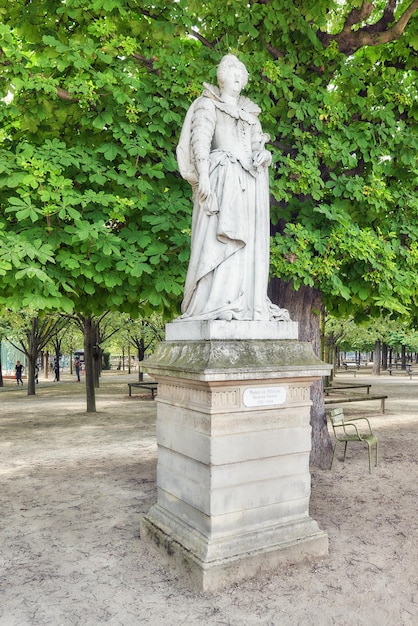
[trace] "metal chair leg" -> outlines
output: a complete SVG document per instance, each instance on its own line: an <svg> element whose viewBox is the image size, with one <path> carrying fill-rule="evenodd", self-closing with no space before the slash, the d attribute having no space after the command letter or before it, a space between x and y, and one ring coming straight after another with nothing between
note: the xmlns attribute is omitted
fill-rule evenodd
<svg viewBox="0 0 418 626"><path fill-rule="evenodd" d="M348 441L346 441L345 444L344 453L343 462L345 462L346 458L347 449Z"/></svg>
<svg viewBox="0 0 418 626"><path fill-rule="evenodd" d="M337 440L335 444L335 446L334 444L332 459L330 467L330 471L332 469L336 452L336 449L339 442Z"/></svg>

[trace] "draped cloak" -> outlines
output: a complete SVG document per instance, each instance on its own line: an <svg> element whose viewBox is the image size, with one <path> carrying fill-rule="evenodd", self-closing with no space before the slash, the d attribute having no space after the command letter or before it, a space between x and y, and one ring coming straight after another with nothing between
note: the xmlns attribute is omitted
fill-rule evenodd
<svg viewBox="0 0 418 626"><path fill-rule="evenodd" d="M268 135L263 134L258 117L260 110L249 98L240 96L236 105L223 102L217 87L207 85L203 95L192 104L186 116L177 150L180 173L193 186L193 201L191 255L185 285L181 320L231 319L242 320L289 320L288 312L272 304L267 295L269 264L269 186L267 165L253 167L253 155L263 150ZM203 204L198 198L198 175L196 162L200 160L208 160L211 195Z"/></svg>

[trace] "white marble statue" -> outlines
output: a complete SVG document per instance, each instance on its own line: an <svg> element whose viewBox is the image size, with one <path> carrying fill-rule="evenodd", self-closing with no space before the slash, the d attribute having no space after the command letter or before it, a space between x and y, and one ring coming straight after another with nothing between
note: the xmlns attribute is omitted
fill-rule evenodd
<svg viewBox="0 0 418 626"><path fill-rule="evenodd" d="M186 116L177 150L177 156L181 175L192 184L194 205L192 224L191 256L186 280L180 320L289 320L289 312L274 305L267 296L269 265L269 192L268 167L271 162L271 154L264 147L270 136L263 133L258 117L260 110L256 104L240 94L248 80L247 68L234 55L228 54L220 62L217 74L219 88L205 83L202 95L193 102Z"/></svg>

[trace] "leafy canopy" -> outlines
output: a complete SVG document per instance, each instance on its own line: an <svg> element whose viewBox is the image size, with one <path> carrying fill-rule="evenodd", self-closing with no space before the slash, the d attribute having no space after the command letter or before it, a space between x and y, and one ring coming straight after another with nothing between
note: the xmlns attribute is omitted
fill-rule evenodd
<svg viewBox="0 0 418 626"><path fill-rule="evenodd" d="M273 275L321 290L327 308L335 314L375 313L383 309L401 314L416 308L418 259L417 152L417 99L418 1L343 2L330 0L266 0L154 1L151 5L137 0L40 0L36 2L0 0L1 126L0 157L0 299L9 305L99 311L111 308L175 310L180 298L188 256L191 203L189 186L178 175L174 151L187 107L200 92L203 81L216 81L216 65L225 52L234 52L247 64L251 79L246 93L261 106L263 127L270 133L274 164L271 178L273 234L271 261Z"/></svg>
<svg viewBox="0 0 418 626"><path fill-rule="evenodd" d="M184 244L189 226L189 208L177 170L173 152L174 132L181 124L184 108L182 95L167 99L172 77L143 63L139 44L149 52L166 35L165 28L156 26L150 41L147 17L138 18L135 3L119 1L89 2L71 0L61 3L42 1L36 2L0 2L1 86L0 196L0 299L10 306L100 312L111 307L137 311L139 305L169 309L176 305L182 290L183 266L188 254Z"/></svg>

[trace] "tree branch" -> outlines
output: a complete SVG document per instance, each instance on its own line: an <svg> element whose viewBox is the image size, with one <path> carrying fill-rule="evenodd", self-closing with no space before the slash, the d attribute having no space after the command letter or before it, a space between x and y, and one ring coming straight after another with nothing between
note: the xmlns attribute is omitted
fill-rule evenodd
<svg viewBox="0 0 418 626"><path fill-rule="evenodd" d="M213 49L219 44L221 40L218 38L211 42L204 37L197 31L194 29L192 29L188 31L189 34L194 37L198 40L206 47Z"/></svg>
<svg viewBox="0 0 418 626"><path fill-rule="evenodd" d="M281 57L284 57L285 55L284 53L271 45L272 44L267 43L266 46L266 47L268 51L276 60Z"/></svg>
<svg viewBox="0 0 418 626"><path fill-rule="evenodd" d="M135 59L139 61L152 72L157 73L157 71L154 67L154 64L155 58L151 58L151 59L144 57L144 56L137 53L133 53L132 56Z"/></svg>
<svg viewBox="0 0 418 626"><path fill-rule="evenodd" d="M388 25L394 21L394 14L397 4L397 0L388 0L387 5L386 5L381 19L374 24L366 26L364 30L368 32L379 32L387 29Z"/></svg>
<svg viewBox="0 0 418 626"><path fill-rule="evenodd" d="M203 44L203 45L212 49L216 47L217 44L220 44L218 39L213 42L210 42L205 38L195 29L188 30L189 35L193 36ZM149 11L142 8L141 14L151 19L156 20L157 16Z"/></svg>
<svg viewBox="0 0 418 626"><path fill-rule="evenodd" d="M1 63L2 66L10 66L12 64L11 61L7 60L3 61ZM4 52L3 48L0 47L0 59L4 56Z"/></svg>
<svg viewBox="0 0 418 626"><path fill-rule="evenodd" d="M78 98L74 98L74 97L70 95L69 91L66 90L58 87L57 90L57 95L59 98L73 103L78 101Z"/></svg>
<svg viewBox="0 0 418 626"><path fill-rule="evenodd" d="M344 25L343 32L351 31L352 26L369 18L374 8L373 3L369 2L363 2L360 8L352 10L347 17Z"/></svg>
<svg viewBox="0 0 418 626"><path fill-rule="evenodd" d="M372 2L363 2L360 8L352 10L347 17L343 28L340 33L331 35L327 33L319 32L318 37L325 47L329 45L332 41L336 42L340 51L348 55L365 46L374 46L388 43L399 39L402 35L407 25L411 18L418 9L418 0L413 0L408 7L395 23L393 23L396 0L388 0L382 16L380 20L374 24L365 26L355 31L351 30L353 26L369 18L374 7Z"/></svg>

